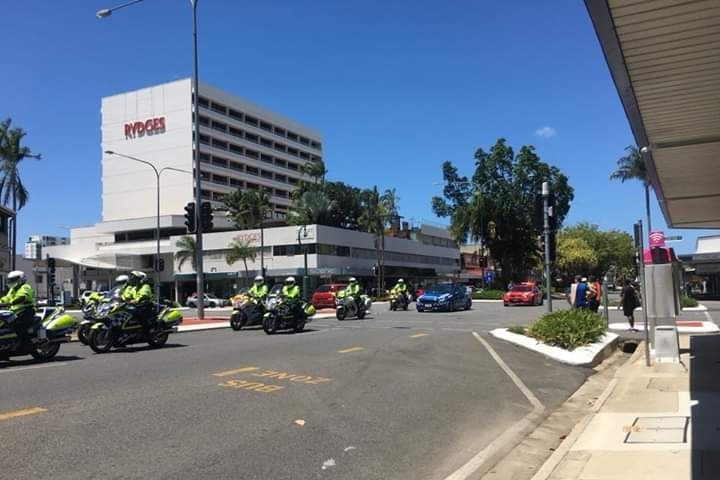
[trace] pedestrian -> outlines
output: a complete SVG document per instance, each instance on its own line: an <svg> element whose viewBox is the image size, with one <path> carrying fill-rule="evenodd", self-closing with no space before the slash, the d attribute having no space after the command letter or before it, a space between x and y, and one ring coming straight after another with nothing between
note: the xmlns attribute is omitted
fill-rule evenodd
<svg viewBox="0 0 720 480"><path fill-rule="evenodd" d="M588 279L582 276L576 287L575 297L574 304L575 308L588 308Z"/></svg>
<svg viewBox="0 0 720 480"><path fill-rule="evenodd" d="M575 302L576 296L577 286L581 279L582 278L578 275L577 274L574 278L573 282L570 287L570 291L568 296L567 298L569 305L570 303L571 308L575 308Z"/></svg>
<svg viewBox="0 0 720 480"><path fill-rule="evenodd" d="M621 295L621 305L625 316L626 316L630 326L629 330L633 332L638 331L635 328L634 310L640 305L636 291L629 280L624 280Z"/></svg>
<svg viewBox="0 0 720 480"><path fill-rule="evenodd" d="M593 275L589 275L588 292L588 306L593 312L597 312L599 308L601 300L601 286L597 278Z"/></svg>

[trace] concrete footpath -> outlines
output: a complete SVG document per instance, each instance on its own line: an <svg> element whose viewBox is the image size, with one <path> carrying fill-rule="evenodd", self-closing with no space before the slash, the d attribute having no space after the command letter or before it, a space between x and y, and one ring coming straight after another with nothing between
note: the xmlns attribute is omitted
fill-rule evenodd
<svg viewBox="0 0 720 480"><path fill-rule="evenodd" d="M552 455L534 475L531 480L618 480L631 478L635 480L708 480L720 478L720 335L680 335L681 363L656 363L646 367L644 344L640 344L629 360L617 370L591 412L579 421Z"/></svg>

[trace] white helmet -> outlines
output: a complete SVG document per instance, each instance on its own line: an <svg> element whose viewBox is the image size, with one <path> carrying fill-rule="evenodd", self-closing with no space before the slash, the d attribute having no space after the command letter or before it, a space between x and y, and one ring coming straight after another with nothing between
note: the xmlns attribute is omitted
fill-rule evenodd
<svg viewBox="0 0 720 480"><path fill-rule="evenodd" d="M263 276L259 275L255 277L254 280L255 283L262 283L264 280Z"/></svg>
<svg viewBox="0 0 720 480"><path fill-rule="evenodd" d="M404 279L400 278L399 280L398 278L398 283L404 283Z"/></svg>
<svg viewBox="0 0 720 480"><path fill-rule="evenodd" d="M128 283L129 279L128 275L123 274L118 276L117 276L114 281L116 285L124 284Z"/></svg>
<svg viewBox="0 0 720 480"><path fill-rule="evenodd" d="M138 281L141 282L145 281L147 279L147 275L144 272L136 270L137 271L131 271L130 274L133 277Z"/></svg>
<svg viewBox="0 0 720 480"><path fill-rule="evenodd" d="M355 277L350 277L349 281L350 283L354 283L358 281L357 280Z"/></svg>
<svg viewBox="0 0 720 480"><path fill-rule="evenodd" d="M25 282L26 281L26 277L24 272L19 270L15 270L10 272L7 277L8 284L21 283Z"/></svg>
<svg viewBox="0 0 720 480"><path fill-rule="evenodd" d="M284 283L290 285L294 285L295 283L295 278L292 276L288 276L284 281Z"/></svg>

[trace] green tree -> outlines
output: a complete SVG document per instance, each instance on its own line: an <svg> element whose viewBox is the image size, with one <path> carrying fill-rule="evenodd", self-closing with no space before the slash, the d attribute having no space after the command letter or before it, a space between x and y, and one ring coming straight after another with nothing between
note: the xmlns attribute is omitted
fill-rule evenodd
<svg viewBox="0 0 720 480"><path fill-rule="evenodd" d="M321 160L315 160L305 163L302 167L302 172L311 177L312 177L315 183L325 183L325 175L327 174L327 170L323 161Z"/></svg>
<svg viewBox="0 0 720 480"><path fill-rule="evenodd" d="M264 219L266 219L271 207L267 193L263 191L251 190L239 190L223 196L223 204L228 209L231 219L237 228L242 229L255 228L261 226Z"/></svg>
<svg viewBox="0 0 720 480"><path fill-rule="evenodd" d="M393 221L397 220L399 217L399 198L395 188L390 189L386 189L382 195L380 200L381 202L384 218L385 225L391 225Z"/></svg>
<svg viewBox="0 0 720 480"><path fill-rule="evenodd" d="M333 203L322 190L307 190L294 200L290 208L287 219L289 224L294 225L299 225L318 224L327 225L327 220L333 207Z"/></svg>
<svg viewBox="0 0 720 480"><path fill-rule="evenodd" d="M627 272L632 270L633 266L634 250L633 239L629 233L618 230L601 231L598 226L585 222L564 228L558 233L558 242L563 239L571 238L583 240L595 254L597 260L595 266L584 271L600 277L615 268L616 272ZM579 272L566 272L570 274Z"/></svg>
<svg viewBox="0 0 720 480"><path fill-rule="evenodd" d="M17 243L17 212L24 207L29 198L29 194L20 177L19 169L21 161L26 158L41 159L41 154L33 154L29 147L22 145L23 138L27 135L20 127L11 128L12 119L8 118L0 123L0 193L4 205L10 205L16 215L13 223L11 243L11 269L15 270L15 255Z"/></svg>
<svg viewBox="0 0 720 480"><path fill-rule="evenodd" d="M363 215L363 190L359 188L348 185L342 182L326 182L324 185L324 191L332 205L327 218L327 225L335 227L353 230L360 230L359 218Z"/></svg>
<svg viewBox="0 0 720 480"><path fill-rule="evenodd" d="M569 211L574 194L566 176L558 168L541 161L533 146L522 146L517 156L501 137L487 152L480 148L475 153L475 170L470 180L458 174L458 170L449 161L443 164L444 198L436 197L432 198L432 207L435 214L441 217L451 217L450 231L458 242L481 239L496 263L502 270L503 281L525 277L536 266L541 255L538 242L539 232L534 221L534 204L543 182L547 181L556 199L554 212L559 226Z"/></svg>
<svg viewBox="0 0 720 480"><path fill-rule="evenodd" d="M569 277L580 274L586 274L596 269L598 261L596 254L584 239L575 237L560 236L557 241L557 258L555 264L556 269Z"/></svg>
<svg viewBox="0 0 720 480"><path fill-rule="evenodd" d="M244 266L246 279L249 277L249 272L247 264L247 260L255 261L257 254L257 248L251 245L250 240L242 240L234 239L229 245L229 251L226 255L226 261L228 265L232 265L242 259Z"/></svg>
<svg viewBox="0 0 720 480"><path fill-rule="evenodd" d="M647 221L647 232L649 233L652 228L651 224L650 203L650 180L642 154L639 149L635 146L630 145L625 148L626 154L617 160L617 169L610 175L610 179L618 179L623 183L628 180L638 180L643 183L645 196L645 205Z"/></svg>
<svg viewBox="0 0 720 480"><path fill-rule="evenodd" d="M182 267L188 259L191 263L191 266L194 271L197 271L197 248L195 238L189 235L185 235L176 241L175 245L178 250L175 252L174 256L178 263L178 269L182 269Z"/></svg>

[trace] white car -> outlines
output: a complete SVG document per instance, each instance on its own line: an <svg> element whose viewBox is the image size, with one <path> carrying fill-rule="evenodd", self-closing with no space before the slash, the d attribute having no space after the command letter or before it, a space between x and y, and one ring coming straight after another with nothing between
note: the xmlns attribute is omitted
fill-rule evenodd
<svg viewBox="0 0 720 480"><path fill-rule="evenodd" d="M222 307L228 305L229 301L225 299L221 299L205 293L204 298L205 298L204 305L206 307L214 308L215 307ZM187 298L186 302L186 306L192 308L196 308L198 304L196 294Z"/></svg>

